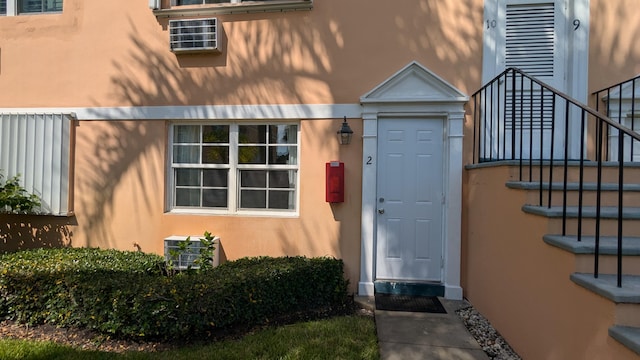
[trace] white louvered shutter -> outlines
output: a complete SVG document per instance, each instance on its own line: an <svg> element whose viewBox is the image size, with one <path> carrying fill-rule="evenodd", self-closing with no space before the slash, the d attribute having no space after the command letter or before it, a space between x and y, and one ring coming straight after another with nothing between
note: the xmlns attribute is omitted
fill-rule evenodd
<svg viewBox="0 0 640 360"><path fill-rule="evenodd" d="M39 211L43 213L57 215L67 215L72 211L72 207L69 203L70 186L70 147L73 134L72 119L68 114L0 114L0 170L5 179L19 174L22 186L30 193L36 194L40 199L42 205Z"/></svg>
<svg viewBox="0 0 640 360"><path fill-rule="evenodd" d="M562 87L564 75L560 66L562 62L560 55L561 45L558 37L561 32L558 29L558 3L553 1L543 1L531 2L511 1L506 4L505 15L505 22L504 51L503 56L505 68L515 67L521 70L529 75L558 89ZM516 84L516 88L523 87L524 91L509 92L506 99L505 116L516 120L505 122L505 129L510 130L514 127L519 130L526 130L530 129L546 131L551 130L552 122L552 110L551 105L553 96L551 92L545 92L542 96L535 89L532 97L529 81L523 83ZM511 93L516 95L515 116L512 118L513 106ZM512 84L507 84L507 89L511 89Z"/></svg>
<svg viewBox="0 0 640 360"><path fill-rule="evenodd" d="M555 66L557 36L555 16L556 12L554 2L541 2L543 3L511 4L506 4L505 51L504 56L506 68L516 67L529 74L538 78L552 81L556 71Z"/></svg>

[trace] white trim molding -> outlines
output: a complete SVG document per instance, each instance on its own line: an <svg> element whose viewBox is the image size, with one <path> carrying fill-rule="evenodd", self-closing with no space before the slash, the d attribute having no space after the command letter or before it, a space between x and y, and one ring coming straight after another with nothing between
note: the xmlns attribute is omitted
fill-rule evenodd
<svg viewBox="0 0 640 360"><path fill-rule="evenodd" d="M443 151L445 200L443 222L443 262L442 284L445 289L445 297L451 299L462 299L463 292L460 285L461 245L462 179L462 137L465 112L464 106L468 99L466 95L418 63L414 61L361 97L363 108L363 159L369 157L376 158L378 145L377 133L378 119L392 115L410 116L419 119L435 119L444 120L445 134ZM377 161L368 166L363 160L362 177L361 240L361 266L358 293L363 296L374 296L376 233L376 191Z"/></svg>
<svg viewBox="0 0 640 360"><path fill-rule="evenodd" d="M171 106L142 106L120 107L89 107L67 108L0 108L0 113L24 114L43 113L74 113L78 120L212 120L220 119L233 120L252 119L250 120L273 119L330 119L347 117L348 118L357 118L361 116L362 108L360 104L286 104L282 105L201 105L191 106L187 105Z"/></svg>

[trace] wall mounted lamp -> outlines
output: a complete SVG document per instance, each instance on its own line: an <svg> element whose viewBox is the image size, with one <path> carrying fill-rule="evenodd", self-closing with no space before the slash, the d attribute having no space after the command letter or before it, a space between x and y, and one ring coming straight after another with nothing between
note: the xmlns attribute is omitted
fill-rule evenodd
<svg viewBox="0 0 640 360"><path fill-rule="evenodd" d="M350 144L353 134L353 132L348 123L347 124L346 115L340 129L337 133L340 145L346 145Z"/></svg>

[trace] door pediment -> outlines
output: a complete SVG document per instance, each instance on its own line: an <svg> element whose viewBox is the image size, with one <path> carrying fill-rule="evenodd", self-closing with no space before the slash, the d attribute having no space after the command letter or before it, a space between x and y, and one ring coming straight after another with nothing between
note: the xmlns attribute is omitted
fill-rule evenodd
<svg viewBox="0 0 640 360"><path fill-rule="evenodd" d="M417 62L413 61L370 91L361 97L361 103L381 103L414 102L427 103L435 102L440 103L444 102L463 103L468 101L468 97L463 93L452 85L435 74Z"/></svg>

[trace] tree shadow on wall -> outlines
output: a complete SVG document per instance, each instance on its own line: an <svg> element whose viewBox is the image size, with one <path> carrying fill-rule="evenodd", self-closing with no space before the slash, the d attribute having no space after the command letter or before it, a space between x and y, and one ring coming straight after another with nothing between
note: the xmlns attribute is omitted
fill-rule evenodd
<svg viewBox="0 0 640 360"><path fill-rule="evenodd" d="M130 20L131 28L129 39L133 46L130 52L114 59L112 63L117 74L111 78L111 96L117 103L133 106L165 106L237 104L305 103L305 97L315 94L318 90L301 88L301 83L317 82L330 70L326 68L325 50L318 50L317 31L305 29L302 23L294 26L286 21L275 21L269 25L269 36L264 34L261 27L250 21L243 25L244 41L248 49L261 49L269 53L250 53L234 56L232 70L226 66L226 54L177 56L170 52L167 44L159 39L144 41L137 35L142 31ZM84 195L76 197L82 208L81 229L92 246L115 246L117 240L114 234L113 221L117 211L127 211L131 221L142 226L148 216L164 210L154 207L159 196L164 200L164 193L157 191L164 189L166 134L165 120L135 121L136 117L149 118L149 114L132 115L134 121L111 121L87 124L93 128L92 137L78 136L78 147L89 151L76 154L77 164L84 170L76 173L77 193ZM135 180L127 182L126 187L133 186L138 196L125 208L115 200L116 191L126 185L122 181L132 174ZM176 119L214 119L227 120L230 116L206 113L186 106ZM272 58L280 53L291 54L301 50L306 63L288 66ZM95 101L96 107L93 112L96 117L113 117L126 118L130 113L102 113L100 101ZM272 113L254 113L255 118L274 118ZM333 138L335 130L324 135ZM157 177L149 177L149 173L161 175ZM145 111L140 107L132 111ZM78 134L82 133L82 122ZM273 94L279 94L275 100Z"/></svg>
<svg viewBox="0 0 640 360"><path fill-rule="evenodd" d="M2 214L0 217L0 253L9 252L39 248L57 248L70 246L72 233L69 226L74 225L74 218L47 216L19 215L9 214Z"/></svg>
<svg viewBox="0 0 640 360"><path fill-rule="evenodd" d="M473 7L421 0L417 10L410 16L394 15L394 5L389 5L389 12L379 11L362 19L360 7L347 6L342 11L329 13L325 16L299 16L293 13L221 16L222 54L175 55L168 50L167 19L146 19L154 24L129 19L129 52L112 54L112 74L108 100L94 100L96 117L113 117L114 113L102 114L100 107L115 104L134 107L132 118L149 118L150 114L142 113L146 106L172 106L172 119L204 119L225 121L237 115L229 113L209 113L198 105L273 105L257 109L250 115L256 119L273 118L282 113L273 110L282 104L358 103L359 96L384 80L385 74L391 74L415 58L429 67L448 69L444 77L457 86L480 80L477 59L482 48L480 35L482 16L481 6ZM104 131L95 138L78 138L79 148L91 150L77 156L84 172L76 176L79 192L90 198L78 199L82 204L81 230L83 234L91 234L93 245L110 246L115 244L114 225L115 207L131 215L130 221L142 225L148 217L164 210L155 208L159 196L164 201L166 132L165 121L109 121L94 125ZM376 61L380 52L379 42L371 42L370 34L379 32L381 23L389 23L394 29L384 38L389 48L383 61ZM118 189L134 187L138 195L126 209L113 199ZM323 133L302 135L334 140L336 130L327 128ZM139 36L159 27L164 29L151 36ZM361 18L356 32L351 25L354 18ZM334 150L335 143L327 141L320 144ZM151 180L148 173L161 174ZM329 11L318 6L317 13ZM338 119L343 114L333 114ZM453 63L457 66L443 66Z"/></svg>

